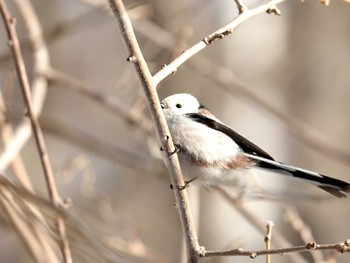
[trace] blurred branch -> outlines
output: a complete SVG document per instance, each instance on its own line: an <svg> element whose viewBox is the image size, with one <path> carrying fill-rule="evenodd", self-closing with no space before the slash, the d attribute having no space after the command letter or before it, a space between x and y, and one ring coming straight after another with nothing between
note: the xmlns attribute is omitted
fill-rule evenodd
<svg viewBox="0 0 350 263"><path fill-rule="evenodd" d="M171 52L170 61L174 60L178 56L187 48L187 43L190 37L192 37L193 33L194 33L193 28L189 26L186 26L181 29L180 33L176 36L176 40L172 51ZM166 65L163 66L166 67Z"/></svg>
<svg viewBox="0 0 350 263"><path fill-rule="evenodd" d="M97 103L121 117L129 124L140 127L139 128L148 135L150 135L152 131L151 126L146 123L142 122L143 117L139 114L133 114L133 111L127 110L130 108L126 105L123 105L123 103L115 98L112 98L106 94L99 92L87 87L85 83L67 74L55 69L50 69L44 73L48 80L54 82L61 84L63 87L68 88L85 96L97 102Z"/></svg>
<svg viewBox="0 0 350 263"><path fill-rule="evenodd" d="M247 20L252 17L265 12L279 3L283 2L285 0L272 0L267 3L260 5L254 9L248 10L244 12L239 15L226 25L206 37L202 40L186 50L169 64L164 67L153 76L154 82L157 85L164 79L171 74L176 73L177 68L185 62L190 58L206 47L214 42L219 39L223 39L224 37L232 34L234 29Z"/></svg>
<svg viewBox="0 0 350 263"><path fill-rule="evenodd" d="M50 44L69 32L72 33L77 31L82 32L83 28L81 26L86 24L86 20L91 19L91 15L97 13L96 9L94 9L81 15L67 22L62 22L56 25L45 32L44 31L44 36L40 35L40 38L48 44ZM24 53L33 51L33 40L31 36L29 36L29 39L25 38L21 40L20 44L22 52ZM0 64L8 63L11 59L11 54L6 52L0 55ZM41 43L44 45L42 48L46 48L45 43ZM42 32L39 33L42 34Z"/></svg>
<svg viewBox="0 0 350 263"><path fill-rule="evenodd" d="M46 232L42 231L42 227L48 227L46 220L38 208L30 204L24 203L21 207L16 203L20 200L12 197L10 192L3 187L0 187L0 191L4 197L7 196L6 201L3 197L1 201L2 202L7 215L10 217L10 221L14 226L20 236L22 237L24 245L30 250L36 259L37 262L53 262L51 263L59 262L58 256L55 251L54 247L52 246L53 240L52 236ZM17 155L11 162L10 167L14 175L21 185L35 195L35 191L26 170L20 155ZM5 116L5 121L1 125L1 135L4 145L7 145L10 140L11 142L13 135L11 126L7 121ZM8 113L3 96L0 95L0 110L6 117ZM23 212L24 208L29 212L36 216L37 221L29 220L25 221L27 218L27 213ZM35 239L34 243L38 246L41 248L37 250L33 248L31 239ZM16 212L22 214L17 217ZM23 227L29 230L22 231ZM36 223L40 221L40 225ZM14 208L18 206L15 210Z"/></svg>
<svg viewBox="0 0 350 263"><path fill-rule="evenodd" d="M106 237L108 238L104 238L104 242L109 245L109 246L118 250L124 253L132 255L142 260L143 263L145 262L160 263L170 263L170 261L166 259L163 255L159 254L159 252L152 249L152 248L145 246L145 244L137 237L136 237L132 240L127 241L127 242L117 237Z"/></svg>
<svg viewBox="0 0 350 263"><path fill-rule="evenodd" d="M82 197L86 198L90 208L96 204L99 212L92 214L98 221L98 226L111 225L113 229L109 229L107 236L101 237L101 240L110 247L125 254L130 255L143 262L162 263L169 263L169 260L163 255L145 244L141 238L138 227L124 221L113 207L114 202L112 197L106 193L104 189L100 190L95 185L97 177L92 164L88 156L86 156L81 154L71 159L65 164L60 173L62 177L68 174L73 174L71 179L76 179L76 175L79 174L81 178L79 182L79 192ZM113 231L116 227L126 238L119 238ZM85 215L90 218L91 214Z"/></svg>
<svg viewBox="0 0 350 263"><path fill-rule="evenodd" d="M310 227L303 221L296 208L289 206L282 205L285 209L285 213L284 218L294 229L299 235L302 241L306 243L315 240ZM312 261L316 262L320 262L324 261L322 252L320 251L315 250L311 254L314 260Z"/></svg>
<svg viewBox="0 0 350 263"><path fill-rule="evenodd" d="M236 197L234 196L222 186L215 186L215 188L219 194L223 197L247 220L260 232L263 234L265 233L263 229L264 229L266 225L264 220L255 213L251 211L243 204L240 196ZM270 241L276 245L290 247L291 243L275 228L274 234L274 238ZM290 254L288 255L294 262L301 263L306 263L306 260L299 254Z"/></svg>
<svg viewBox="0 0 350 263"><path fill-rule="evenodd" d="M33 52L33 62L32 69L33 73L31 86L32 88L32 96L34 109L34 113L38 116L41 111L46 93L47 83L45 77L41 76L39 72L44 72L46 68L49 68L49 64L48 51L43 38L40 24L32 7L28 0L14 0L13 2L18 10L28 33L29 43ZM18 153L23 147L31 135L30 124L24 117L21 124L17 126L14 132L13 138L1 153L0 156L0 171L4 171Z"/></svg>
<svg viewBox="0 0 350 263"><path fill-rule="evenodd" d="M106 143L102 140L95 137L87 133L82 130L78 130L68 126L56 120L46 119L44 117L41 121L43 129L51 133L61 137L71 142L87 149L95 153L100 154L105 157L112 161L122 165L127 168L130 169L145 173L157 173L157 169L153 167L160 167L160 165L156 165L156 163L152 161L151 165L150 160L142 156L128 151L119 147L111 145L109 142Z"/></svg>
<svg viewBox="0 0 350 263"><path fill-rule="evenodd" d="M101 240L101 239L92 232L89 227L85 226L80 217L73 216L72 213L67 213L66 209L62 207L56 207L50 202L44 198L39 194L34 194L21 186L14 183L7 178L0 174L0 187L5 188L12 193L14 199L18 201L27 202L41 210L48 217L53 218L60 217L64 219L70 234L70 238L72 246L76 255L85 259L83 262L90 262L99 263L97 262L109 263L122 262L120 263L135 262L131 260L130 261L122 260L120 251L107 246ZM54 241L58 238L55 233L48 229L45 229L54 237ZM37 218L32 218L27 213L28 221L34 222ZM49 260L41 263L53 262Z"/></svg>
<svg viewBox="0 0 350 263"><path fill-rule="evenodd" d="M74 34L81 33L84 29L86 30L86 25L88 21L91 21L91 16L99 12L104 12L112 15L108 6L109 5L101 1L81 0L77 0L77 1L94 8L68 21L60 22L56 24L51 28L44 32L44 37L47 44L49 44L55 41L59 38L69 33ZM153 7L149 4L144 3L136 6L128 10L130 17L134 20L141 18L147 18L153 14ZM22 39L20 45L23 53L29 51L33 51L33 46L32 44L33 40L31 36L29 36L29 39ZM0 55L0 64L8 63L11 59L11 54L7 52ZM39 37L42 38L42 36Z"/></svg>
<svg viewBox="0 0 350 263"><path fill-rule="evenodd" d="M0 9L8 36L9 40L9 45L13 55L17 73L21 88L27 108L29 117L38 149L45 176L50 199L54 206L62 206L62 201L58 193L46 146L33 104L28 78L26 72L25 66L21 52L17 35L15 28L15 19L12 18L3 1L4 0L0 0ZM62 218L58 217L56 220L57 227L61 238L60 243L62 254L66 263L71 263L72 261L70 249L68 243L64 222Z"/></svg>
<svg viewBox="0 0 350 263"><path fill-rule="evenodd" d="M7 218L18 234L18 235L22 240L29 253L36 262L41 263L47 262L48 258L46 258L46 254L42 251L43 249L41 245L38 241L33 235L31 226L29 226L27 222L23 220L22 215L19 215L16 209L18 209L17 205L12 197L10 193L5 187L1 186L0 189L0 206L2 209L4 214ZM52 262L60 262L56 259L52 258Z"/></svg>
<svg viewBox="0 0 350 263"><path fill-rule="evenodd" d="M208 76L211 79L220 84L222 88L231 93L242 96L272 115L284 124L292 135L317 152L329 157L350 167L350 153L345 151L342 149L330 144L323 140L315 136L314 131L308 126L296 118L289 114L285 113L281 110L273 106L270 102L266 102L256 94L248 89L248 85L242 81L229 69L208 61L206 58L202 57L196 61L197 65L197 70L202 72ZM209 66L204 68L198 67L198 65ZM195 67L194 63L192 67Z"/></svg>
<svg viewBox="0 0 350 263"><path fill-rule="evenodd" d="M174 192L185 236L187 249L188 262L198 262L201 249L199 245L190 209L186 190L180 190L181 186L185 185L177 155L175 152L174 146L164 115L163 115L156 89L156 82L153 78L144 59L136 38L133 31L132 25L126 12L123 2L120 0L108 0L109 4L118 23L120 31L129 54L128 61L133 62L147 98L149 109L155 125L160 140L166 156L167 165L170 175L172 184L174 186Z"/></svg>
<svg viewBox="0 0 350 263"><path fill-rule="evenodd" d="M0 171L4 171L21 150L29 138L31 134L31 131L30 124L27 120L23 120L23 121L19 127L17 127L13 133L13 138L7 143L2 151L1 150L0 157Z"/></svg>

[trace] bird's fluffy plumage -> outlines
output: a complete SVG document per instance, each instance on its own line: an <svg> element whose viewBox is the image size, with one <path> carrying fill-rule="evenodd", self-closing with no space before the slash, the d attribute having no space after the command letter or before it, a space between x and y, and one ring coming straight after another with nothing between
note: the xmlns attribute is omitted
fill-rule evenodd
<svg viewBox="0 0 350 263"><path fill-rule="evenodd" d="M183 93L170 96L164 99L161 104L165 116L175 145L179 149L178 154L182 170L185 176L189 179L197 178L202 184L209 185L234 178L241 175L246 170L252 168L259 168L276 172L282 174L291 176L313 184L326 191L338 197L343 197L347 196L343 192L350 193L350 184L324 175L275 161L269 154L253 143L221 122L192 95Z"/></svg>

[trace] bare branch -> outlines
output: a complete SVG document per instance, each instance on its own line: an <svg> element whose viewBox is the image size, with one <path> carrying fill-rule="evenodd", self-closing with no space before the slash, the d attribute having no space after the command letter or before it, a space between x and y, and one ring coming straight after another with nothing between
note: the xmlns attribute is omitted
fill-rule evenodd
<svg viewBox="0 0 350 263"><path fill-rule="evenodd" d="M10 14L2 0L0 0L0 9L8 36L9 40L9 45L13 55L17 73L19 80L21 89L28 111L28 116L30 120L34 135L37 145L46 180L49 196L52 203L56 207L61 205L61 199L58 193L46 146L44 139L34 108L28 78L26 72L25 66L21 52L17 35L15 28L15 19L10 16ZM58 230L61 238L60 245L63 256L66 263L71 263L72 261L71 254L66 235L64 222L63 219L59 217L56 221Z"/></svg>
<svg viewBox="0 0 350 263"><path fill-rule="evenodd" d="M167 166L169 170L172 184L174 186L174 192L185 236L188 254L188 262L198 262L201 249L199 245L190 209L186 190L180 190L180 187L185 184L182 174L177 154L172 154L175 148L164 116L160 104L156 89L156 81L154 81L150 72L144 59L133 30L132 25L121 0L108 0L109 4L118 23L120 31L129 54L128 61L133 62L147 98L149 109L156 127L157 133L163 148L166 153L166 158Z"/></svg>
<svg viewBox="0 0 350 263"><path fill-rule="evenodd" d="M3 204L4 209L8 209L6 213L14 227L22 238L25 245L34 254L35 258L39 258L39 262L59 262L59 255L57 255L54 245L52 247L53 238L49 233L42 231L42 226L48 227L46 220L39 209L31 204L24 202L23 205L18 205L18 198L13 198L8 190L1 186L0 191L3 197L0 200ZM17 155L12 161L10 167L14 175L23 187L34 194L36 193L25 168L24 164L20 155ZM5 121L1 126L1 135L4 145L7 145L10 140L11 142L13 135L11 125ZM5 102L0 94L0 111L7 115L8 113ZM28 212L36 216L40 224L30 220L26 223L25 219L27 212ZM38 246L39 244L39 249L33 250L33 238L35 239L34 243ZM27 229L32 231L22 231L22 226ZM21 214L20 218L17 218L16 212Z"/></svg>
<svg viewBox="0 0 350 263"><path fill-rule="evenodd" d="M240 14L248 10L248 9L245 5L242 0L234 0L237 6L238 12Z"/></svg>
<svg viewBox="0 0 350 263"><path fill-rule="evenodd" d="M157 72L154 76L154 81L157 86L160 82L164 79L171 74L176 71L178 67L207 46L211 44L215 41L224 37L232 34L233 30L245 21L252 17L267 11L272 7L279 3L283 2L285 0L273 0L265 4L259 6L253 9L245 11L235 18L233 20L223 27L209 35L202 40L186 50L179 56L168 65Z"/></svg>
<svg viewBox="0 0 350 263"><path fill-rule="evenodd" d="M328 244L322 244L310 243L303 245L285 248L272 249L268 250L245 250L238 248L230 250L222 251L207 251L200 256L204 257L221 256L248 256L252 258L255 258L260 255L286 254L292 252L301 252L313 250L333 250L337 251L341 253L349 252L349 245L346 241L342 243Z"/></svg>
<svg viewBox="0 0 350 263"><path fill-rule="evenodd" d="M12 197L10 191L3 186L0 186L0 206L2 209L4 214L8 218L16 232L17 232L19 237L23 240L23 243L26 247L29 253L36 262L41 262L43 263L48 260L45 253L43 253L43 249L41 245L38 241L33 235L32 231L34 231L30 225L25 221L23 219L17 212L18 206ZM58 259L52 258L53 262L59 263Z"/></svg>
<svg viewBox="0 0 350 263"><path fill-rule="evenodd" d="M243 205L240 198L236 198L228 191L223 187L219 186L214 187L217 191L219 193L229 202L233 205L235 209L237 209L242 216L251 223L251 225L255 227L256 229L262 233L264 233L263 230L265 226L265 224L264 220L255 213L251 211ZM281 246L292 246L290 242L276 229L274 232L274 239L270 240L275 244ZM295 262L302 263L306 263L306 260L299 254L289 254L288 256Z"/></svg>
<svg viewBox="0 0 350 263"><path fill-rule="evenodd" d="M269 221L266 226L266 235L264 239L266 245L266 249L267 251L271 249L272 230L272 229L274 225L272 221ZM270 263L271 261L270 254L267 254L266 257L266 263Z"/></svg>
<svg viewBox="0 0 350 263"><path fill-rule="evenodd" d="M28 43L33 56L33 64L32 66L33 76L31 85L32 89L32 94L34 109L34 111L38 116L41 111L44 102L47 86L46 78L40 74L45 71L45 69L49 68L49 64L48 51L43 38L40 24L30 3L28 0L12 0L20 14L28 33ZM4 171L28 140L31 134L30 124L25 117L13 133L13 138L4 149L0 155L0 171Z"/></svg>

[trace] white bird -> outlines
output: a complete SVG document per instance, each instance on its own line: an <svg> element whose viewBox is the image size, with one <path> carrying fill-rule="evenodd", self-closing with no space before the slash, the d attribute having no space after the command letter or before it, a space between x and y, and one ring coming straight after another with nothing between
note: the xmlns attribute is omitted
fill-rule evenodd
<svg viewBox="0 0 350 263"><path fill-rule="evenodd" d="M338 197L346 197L345 193L350 193L350 184L344 181L290 165L275 161L273 157L256 145L220 121L192 95L183 93L170 96L166 98L160 103L167 121L174 144L177 149L178 156L183 174L191 181L194 179L205 185L212 185L239 176L246 170L254 168L259 168L296 178L315 185L331 194Z"/></svg>

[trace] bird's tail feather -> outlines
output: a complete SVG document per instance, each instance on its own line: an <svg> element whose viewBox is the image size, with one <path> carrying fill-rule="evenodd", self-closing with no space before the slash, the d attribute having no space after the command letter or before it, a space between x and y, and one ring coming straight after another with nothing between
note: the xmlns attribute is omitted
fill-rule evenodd
<svg viewBox="0 0 350 263"><path fill-rule="evenodd" d="M257 156L249 154L244 154L248 157L254 162L256 167L275 172L295 177L304 181L315 185L319 188L326 191L331 194L339 198L346 197L346 193L350 193L350 184L344 181L327 176L314 172L296 167L282 163Z"/></svg>

